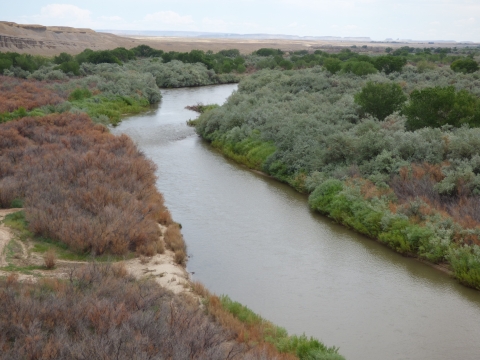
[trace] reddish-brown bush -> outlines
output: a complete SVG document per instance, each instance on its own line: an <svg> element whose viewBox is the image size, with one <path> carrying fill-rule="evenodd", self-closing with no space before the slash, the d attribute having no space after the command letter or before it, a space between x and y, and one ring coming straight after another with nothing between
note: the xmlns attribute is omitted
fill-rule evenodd
<svg viewBox="0 0 480 360"><path fill-rule="evenodd" d="M480 226L480 196L471 194L466 190L462 181L458 181L455 194L451 195L440 195L434 186L445 178L441 168L450 165L447 163L434 165L426 163L421 164L413 164L409 167L400 168L399 176L394 177L390 182L390 187L393 189L401 204L420 197L428 206L420 210L426 215L430 214L434 211L446 216L450 216L464 228L475 228Z"/></svg>
<svg viewBox="0 0 480 360"><path fill-rule="evenodd" d="M4 76L0 76L0 113L6 112L10 112L22 107L28 110L46 105L55 105L63 102L66 100L52 90L46 87L49 83L32 80L25 80Z"/></svg>
<svg viewBox="0 0 480 360"><path fill-rule="evenodd" d="M118 272L108 265L96 265L92 264L72 274L69 282L57 280L41 280L36 284L27 284L14 281L7 286L6 280L0 278L0 301L2 308L0 315L0 357L7 359L204 359L225 359L240 358L248 350L245 346L234 341L234 335L209 319L198 306L173 295L152 281L139 282ZM258 360L262 357L251 357Z"/></svg>
<svg viewBox="0 0 480 360"><path fill-rule="evenodd" d="M168 226L166 232L165 230L164 238L166 246L175 253L175 259L176 263L180 264L184 264L186 260L186 246L181 233L179 224L173 223Z"/></svg>
<svg viewBox="0 0 480 360"><path fill-rule="evenodd" d="M54 250L52 248L45 253L44 258L45 267L48 269L52 269L55 267L56 261L56 255Z"/></svg>
<svg viewBox="0 0 480 360"><path fill-rule="evenodd" d="M47 116L42 118L27 118L0 125L0 207L8 207L15 198L24 198L26 216L31 231L61 241L82 252L124 254L129 250L151 255L158 250L157 244L160 233L158 222L167 220L163 198L156 188L155 165L144 156L126 135L114 136L102 126L93 124L87 116L67 113Z"/></svg>

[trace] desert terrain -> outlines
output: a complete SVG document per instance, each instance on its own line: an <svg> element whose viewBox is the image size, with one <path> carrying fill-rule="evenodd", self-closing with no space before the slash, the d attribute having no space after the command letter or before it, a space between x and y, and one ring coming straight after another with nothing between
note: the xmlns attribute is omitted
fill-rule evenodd
<svg viewBox="0 0 480 360"><path fill-rule="evenodd" d="M428 47L456 47L466 46L456 43L438 43L434 44L424 43L340 41L316 40L296 40L276 39L278 40L209 38L179 37L137 36L133 35L121 36L103 32L99 32L89 29L65 27L53 27L38 25L25 25L12 22L0 21L0 52L10 52L26 53L35 55L52 56L65 52L72 54L77 54L88 48L95 50L106 50L118 47L132 48L144 43L158 50L186 52L195 49L206 51L210 50L216 52L220 50L234 48L239 49L241 53L247 54L262 48L278 48L285 51L310 50L321 50L335 52L342 48L356 46L367 53L383 52L386 47L395 48L405 46ZM361 48L366 44L367 48Z"/></svg>

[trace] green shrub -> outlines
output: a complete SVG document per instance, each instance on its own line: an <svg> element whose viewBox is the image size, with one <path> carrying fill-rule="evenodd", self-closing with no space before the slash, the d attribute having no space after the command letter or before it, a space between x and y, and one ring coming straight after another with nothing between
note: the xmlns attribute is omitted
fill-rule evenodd
<svg viewBox="0 0 480 360"><path fill-rule="evenodd" d="M417 70L420 72L424 72L429 70L433 70L437 67L433 62L425 61L427 60L422 60L418 62L416 66L417 66Z"/></svg>
<svg viewBox="0 0 480 360"><path fill-rule="evenodd" d="M68 98L69 101L81 100L86 99L92 97L92 94L90 90L86 88L77 88L71 92Z"/></svg>
<svg viewBox="0 0 480 360"><path fill-rule="evenodd" d="M323 66L331 73L334 74L338 72L342 69L342 63L340 60L333 58L327 58L324 62Z"/></svg>
<svg viewBox="0 0 480 360"><path fill-rule="evenodd" d="M343 72L349 72L354 74L358 76L366 76L364 75L374 74L378 72L377 70L372 63L364 61L358 61L352 60L344 63L342 69Z"/></svg>
<svg viewBox="0 0 480 360"><path fill-rule="evenodd" d="M57 56L54 57L54 63L60 65L60 64L72 61L74 61L74 57L67 53L63 52Z"/></svg>
<svg viewBox="0 0 480 360"><path fill-rule="evenodd" d="M470 126L480 126L480 100L475 96L464 90L456 92L453 86L447 87L440 87L426 88L422 90L414 90L410 95L410 102L404 107L402 111L407 117L406 125L408 129L413 130L419 129L425 127L440 127L448 124L457 127L466 124Z"/></svg>
<svg viewBox="0 0 480 360"><path fill-rule="evenodd" d="M281 49L266 48L262 48L258 50L255 53L260 56L266 57L268 56L283 55L283 51L279 50Z"/></svg>
<svg viewBox="0 0 480 360"><path fill-rule="evenodd" d="M65 73L68 74L68 73L72 73L77 76L80 75L80 65L75 61L67 61L69 62L64 62L61 64L57 67Z"/></svg>
<svg viewBox="0 0 480 360"><path fill-rule="evenodd" d="M11 208L22 208L23 206L23 200L21 199L14 199L11 204Z"/></svg>
<svg viewBox="0 0 480 360"><path fill-rule="evenodd" d="M368 82L365 87L362 88L361 92L355 94L355 101L361 108L363 112L373 115L380 120L384 120L387 116L400 109L403 104L407 99L406 95L404 94L400 85L393 83L382 83L376 84L372 82Z"/></svg>
<svg viewBox="0 0 480 360"><path fill-rule="evenodd" d="M479 70L479 66L477 62L474 60L468 57L460 59L459 59L453 62L452 62L451 66L450 66L452 70L456 72L467 73L471 73L475 72Z"/></svg>
<svg viewBox="0 0 480 360"><path fill-rule="evenodd" d="M382 71L387 75L393 72L400 72L405 65L406 65L407 61L404 57L392 56L388 55L386 56L380 56L375 59L374 64L377 70Z"/></svg>
<svg viewBox="0 0 480 360"><path fill-rule="evenodd" d="M480 247L476 245L472 247L466 246L459 247L451 250L447 256L455 275L462 283L480 290Z"/></svg>
<svg viewBox="0 0 480 360"><path fill-rule="evenodd" d="M334 179L328 179L317 187L312 193L309 197L308 203L312 209L322 213L330 213L332 209L331 205L335 198L337 194L343 190L343 185L341 181Z"/></svg>

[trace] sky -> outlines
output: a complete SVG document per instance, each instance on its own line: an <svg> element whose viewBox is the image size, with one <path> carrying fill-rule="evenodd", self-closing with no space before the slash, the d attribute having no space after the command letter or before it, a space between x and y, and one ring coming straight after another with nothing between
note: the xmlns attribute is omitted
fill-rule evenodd
<svg viewBox="0 0 480 360"><path fill-rule="evenodd" d="M293 0L168 0L85 0L79 1L17 0L3 5L0 14L0 20L28 24L38 24L50 26L62 26L83 27L95 29L126 30L191 31L251 34L256 33L283 34L305 36L354 36L369 37L375 40L395 39L471 41L480 42L480 0Z"/></svg>

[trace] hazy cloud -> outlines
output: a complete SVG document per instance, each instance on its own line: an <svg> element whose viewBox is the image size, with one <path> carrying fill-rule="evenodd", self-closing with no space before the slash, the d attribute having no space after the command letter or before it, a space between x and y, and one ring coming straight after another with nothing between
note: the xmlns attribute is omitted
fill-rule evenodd
<svg viewBox="0 0 480 360"><path fill-rule="evenodd" d="M173 11L162 11L146 15L144 18L145 21L154 22L159 22L166 25L171 25L175 26L184 25L190 25L194 23L194 21L190 15L183 16Z"/></svg>

